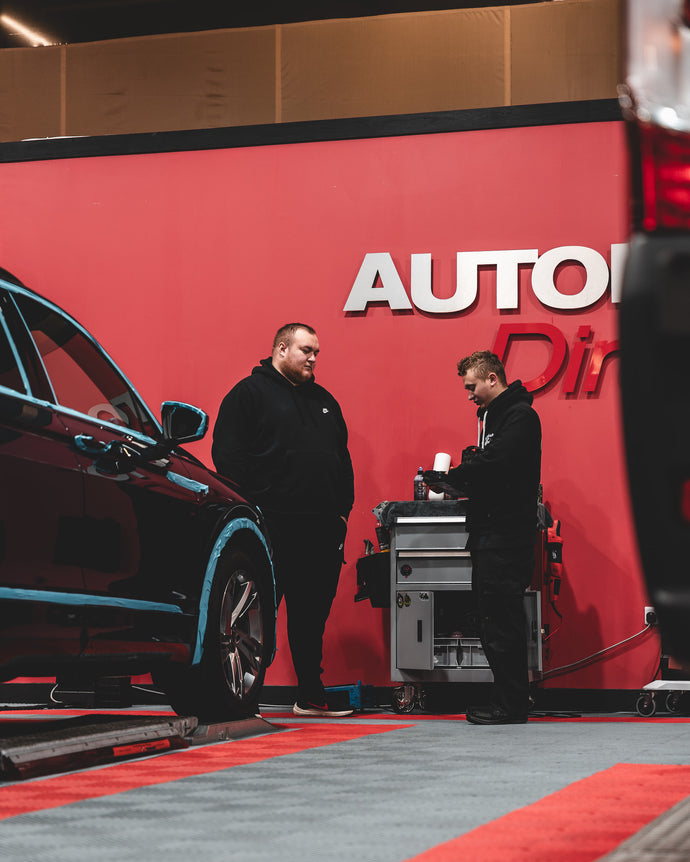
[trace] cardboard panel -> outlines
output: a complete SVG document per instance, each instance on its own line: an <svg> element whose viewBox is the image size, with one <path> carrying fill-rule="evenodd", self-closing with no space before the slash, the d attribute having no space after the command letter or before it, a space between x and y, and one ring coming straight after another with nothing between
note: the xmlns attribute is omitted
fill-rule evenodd
<svg viewBox="0 0 690 862"><path fill-rule="evenodd" d="M499 106L504 104L504 9L492 8L477 10L459 10L297 24L283 26L281 45L282 66L281 121L291 121L366 116Z"/></svg>
<svg viewBox="0 0 690 862"><path fill-rule="evenodd" d="M92 135L132 132L145 132L269 123L275 120L275 28L253 28L158 36L73 45L67 50L67 134Z"/></svg>
<svg viewBox="0 0 690 862"><path fill-rule="evenodd" d="M620 57L620 0L564 0L524 6L426 12L243 29L144 37L40 49L6 49L0 53L0 141L58 135L92 135L205 128L350 117L415 113L615 97Z"/></svg>
<svg viewBox="0 0 690 862"><path fill-rule="evenodd" d="M0 51L0 141L19 140L30 137L47 137L61 134L61 64L64 48L6 49Z"/></svg>
<svg viewBox="0 0 690 862"><path fill-rule="evenodd" d="M563 0L511 8L511 104L529 104L588 99L615 98L619 77L622 0Z"/></svg>

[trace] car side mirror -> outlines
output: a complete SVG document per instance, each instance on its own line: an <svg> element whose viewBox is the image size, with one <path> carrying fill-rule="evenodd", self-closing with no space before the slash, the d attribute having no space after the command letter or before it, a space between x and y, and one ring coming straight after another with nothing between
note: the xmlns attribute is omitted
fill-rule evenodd
<svg viewBox="0 0 690 862"><path fill-rule="evenodd" d="M185 403L173 401L165 401L161 407L161 414L163 433L166 441L175 445L195 441L204 437L208 428L209 420L208 415L200 409Z"/></svg>

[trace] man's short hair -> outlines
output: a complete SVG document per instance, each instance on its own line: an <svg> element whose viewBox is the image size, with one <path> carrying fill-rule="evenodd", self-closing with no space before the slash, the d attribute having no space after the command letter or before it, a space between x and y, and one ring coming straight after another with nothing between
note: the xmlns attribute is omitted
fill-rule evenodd
<svg viewBox="0 0 690 862"><path fill-rule="evenodd" d="M317 335L315 331L311 326L303 323L296 322L283 325L278 330L274 338L273 347L274 351L278 347L281 342L288 346L290 345L294 337L295 333L298 329L303 329L313 335Z"/></svg>
<svg viewBox="0 0 690 862"><path fill-rule="evenodd" d="M460 360L457 364L458 374L464 377L467 372L472 370L477 377L483 380L487 379L490 373L495 373L502 385L507 387L507 380L504 367L497 355L487 350L476 351Z"/></svg>

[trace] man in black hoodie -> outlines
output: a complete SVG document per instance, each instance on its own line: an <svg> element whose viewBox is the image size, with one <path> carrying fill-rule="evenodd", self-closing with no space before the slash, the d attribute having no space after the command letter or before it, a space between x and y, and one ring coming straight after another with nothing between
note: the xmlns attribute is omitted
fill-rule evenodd
<svg viewBox="0 0 690 862"><path fill-rule="evenodd" d="M532 397L519 380L507 385L504 367L498 357L489 351L478 351L461 360L457 367L470 401L476 405L480 428L478 446L465 450L461 464L448 472L447 482L469 497L468 512L469 548L471 552L473 586L480 623L480 639L494 677L493 702L488 708L467 711L467 720L474 724L509 724L526 722L529 705L529 688L526 627L523 596L532 579L537 525L537 508L541 458L541 427L539 418L532 406ZM433 489L434 476L429 474L428 482Z"/></svg>
<svg viewBox="0 0 690 862"><path fill-rule="evenodd" d="M348 517L354 501L353 469L347 446L347 428L337 401L314 380L314 367L320 346L314 329L304 323L291 323L280 328L275 337L271 357L263 360L224 397L214 430L212 455L217 471L236 482L247 498L258 504L265 516L273 546L278 598L286 601L288 640L298 683L298 695L293 711L299 715L342 716L353 711L329 708L321 680L323 635L339 580Z"/></svg>

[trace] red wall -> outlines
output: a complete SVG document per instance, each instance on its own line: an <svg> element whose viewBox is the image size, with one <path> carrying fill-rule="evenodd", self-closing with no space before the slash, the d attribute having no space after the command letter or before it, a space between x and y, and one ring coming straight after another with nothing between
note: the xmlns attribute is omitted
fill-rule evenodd
<svg viewBox="0 0 690 862"><path fill-rule="evenodd" d="M496 310L495 269L480 270L478 299L467 311L451 314L391 310L384 302L354 314L342 311L366 253L389 252L409 295L410 254L432 254L435 292L441 297L454 294L456 252L586 246L609 260L610 245L626 240L625 145L620 123L598 123L176 153L0 164L0 264L70 311L100 339L154 408L165 398L189 400L214 415L225 392L268 352L277 326L294 318L313 324L322 342L316 377L339 398L349 425L357 495L346 548L347 561L326 639L326 683L389 684L387 612L354 601L355 565L365 538L375 540L372 507L384 500L410 499L415 468L431 465L436 451L459 452L476 438L474 410L467 404L454 366L458 358L477 348L493 347L500 324L555 325L571 346L581 325L591 326L594 341L616 339L616 311L608 294L585 310L558 311L542 305L531 290L531 266L520 267L518 310ZM563 393L564 370L534 397L544 428L543 479L545 498L563 525L566 568L559 608L563 625L550 639L547 667L559 668L640 632L646 598L639 573L621 453L616 358L608 359L596 393ZM648 633L579 670L552 677L547 686L634 689L651 680L659 657L656 637ZM549 360L548 341L533 338L512 346L506 360L509 378L538 376ZM266 680L273 685L293 684L282 621L278 657ZM555 281L561 293L577 293L583 286L583 267L571 265ZM209 463L210 436L193 450Z"/></svg>

